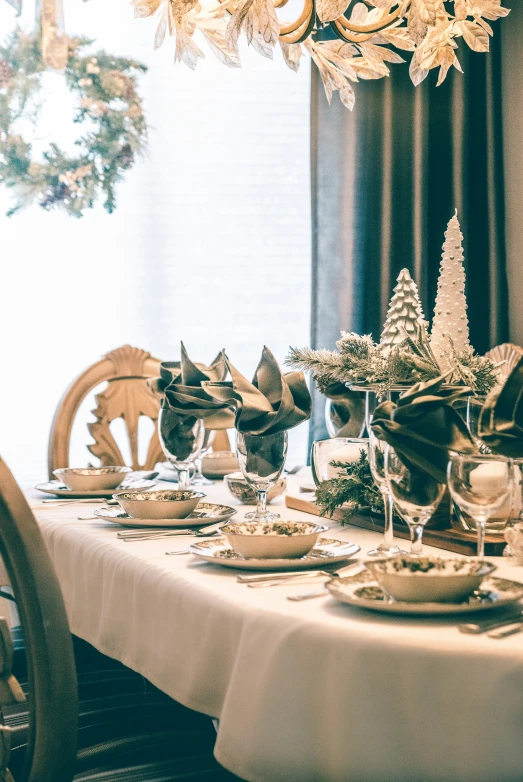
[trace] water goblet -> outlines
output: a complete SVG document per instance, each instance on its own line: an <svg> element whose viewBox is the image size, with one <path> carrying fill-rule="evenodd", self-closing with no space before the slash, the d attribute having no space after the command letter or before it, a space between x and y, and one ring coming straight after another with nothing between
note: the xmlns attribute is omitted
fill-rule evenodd
<svg viewBox="0 0 523 782"><path fill-rule="evenodd" d="M445 484L440 483L428 474L415 466L404 462L392 446L388 445L385 452L385 472L389 489L396 509L408 525L411 539L410 555L422 555L422 537L424 528L437 508L445 492Z"/></svg>
<svg viewBox="0 0 523 782"><path fill-rule="evenodd" d="M498 455L467 455L453 454L449 462L447 475L450 494L457 506L474 520L477 532L477 555L480 559L484 557L484 547L485 527L488 519L506 503L512 501L514 489L514 468L513 461Z"/></svg>
<svg viewBox="0 0 523 782"><path fill-rule="evenodd" d="M272 513L267 510L267 494L270 488L280 476L284 466L287 452L288 437L286 431L268 435L254 435L237 433L237 455L241 471L248 484L255 490L257 499L257 506L256 511L245 514L245 519L262 522L271 521L279 518L279 514Z"/></svg>
<svg viewBox="0 0 523 782"><path fill-rule="evenodd" d="M192 416L180 416L168 407L162 407L159 414L158 423L158 429L160 444L163 452L169 462L178 472L178 488L182 490L190 489L190 472L194 467L194 461L200 455L205 433L203 420Z"/></svg>
<svg viewBox="0 0 523 782"><path fill-rule="evenodd" d="M369 463L373 479L383 498L385 519L383 539L379 546L367 552L367 556L373 557L394 556L401 552L399 548L394 542L393 519L393 499L388 486L385 471L385 453L387 446L385 442L378 439L371 429L369 444Z"/></svg>
<svg viewBox="0 0 523 782"><path fill-rule="evenodd" d="M204 429L204 437L202 447L199 455L194 461L194 473L191 477L190 481L192 485L197 485L201 486L208 485L212 485L213 481L206 478L202 472L202 461L204 456L210 451L216 434L215 430L210 430Z"/></svg>

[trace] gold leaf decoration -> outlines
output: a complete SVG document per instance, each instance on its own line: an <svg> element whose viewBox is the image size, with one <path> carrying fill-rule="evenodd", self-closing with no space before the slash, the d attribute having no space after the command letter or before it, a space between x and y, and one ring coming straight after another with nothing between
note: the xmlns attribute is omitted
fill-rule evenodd
<svg viewBox="0 0 523 782"><path fill-rule="evenodd" d="M499 0L358 0L351 9L348 19L348 0L306 0L301 16L291 24L279 21L277 9L286 5L286 0L209 0L204 6L197 0L131 0L136 17L145 18L158 12L159 20L154 41L155 49L162 45L168 32L176 39L175 59L193 68L204 55L194 38L195 34L201 35L215 56L227 67L241 67L238 44L241 35L262 56L272 59L275 47L279 44L286 65L294 71L298 70L301 57L306 52L317 66L329 103L336 91L349 110L354 106L354 90L351 84L361 80L378 79L389 75L389 64L401 64L406 61L396 50L412 53L408 74L415 85L419 85L432 69L439 68L437 86L444 81L451 67L462 70L457 56L459 43L478 53L488 53L492 29L488 22L507 16L509 9L503 7ZM336 40L316 40L317 27L329 24L336 35Z"/></svg>
<svg viewBox="0 0 523 782"><path fill-rule="evenodd" d="M347 6L346 0L317 0L316 9L319 18L322 23L333 21L343 14Z"/></svg>

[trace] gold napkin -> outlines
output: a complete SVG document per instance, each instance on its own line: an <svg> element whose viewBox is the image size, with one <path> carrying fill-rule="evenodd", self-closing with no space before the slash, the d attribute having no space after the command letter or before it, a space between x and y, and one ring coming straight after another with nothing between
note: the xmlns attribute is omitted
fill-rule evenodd
<svg viewBox="0 0 523 782"><path fill-rule="evenodd" d="M379 439L384 440L394 448L402 460L409 466L413 465L431 476L440 483L446 483L446 473L451 450L460 453L478 454L479 452L462 418L452 405L463 396L472 394L472 389L465 387L459 389L441 388L447 378L443 376L426 382L419 382L400 397L397 404L388 401L381 404L375 410L372 422L372 429Z"/></svg>
<svg viewBox="0 0 523 782"><path fill-rule="evenodd" d="M202 386L211 397L227 407L236 408L235 425L236 429L243 434L260 435L269 435L291 429L309 418L311 414L312 402L303 372L294 371L283 375L273 353L265 346L251 384L224 356L231 378L231 382L203 382Z"/></svg>
<svg viewBox="0 0 523 782"><path fill-rule="evenodd" d="M485 402L480 415L478 435L493 451L508 457L519 458L523 457L523 352L517 363L501 388L493 389Z"/></svg>
<svg viewBox="0 0 523 782"><path fill-rule="evenodd" d="M213 430L233 428L234 424L234 411L227 405L216 400L205 391L204 384L209 381L217 382L225 380L228 371L225 355L223 351L218 355L210 366L194 363L189 359L185 346L181 343L181 362L165 362L160 368L161 376L157 381L156 388L160 389L165 381L171 377L170 382L162 388L166 405L175 413L181 416L190 416L194 418L201 418L205 420L205 428Z"/></svg>

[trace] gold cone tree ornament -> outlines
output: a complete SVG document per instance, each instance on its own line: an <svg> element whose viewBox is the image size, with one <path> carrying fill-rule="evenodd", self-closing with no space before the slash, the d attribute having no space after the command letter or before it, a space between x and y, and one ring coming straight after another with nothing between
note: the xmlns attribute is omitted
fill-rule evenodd
<svg viewBox="0 0 523 782"><path fill-rule="evenodd" d="M386 319L381 335L380 344L388 352L393 346L403 343L408 336L415 338L420 329L428 329L428 323L425 321L417 287L408 270L404 267L399 274L387 314Z"/></svg>
<svg viewBox="0 0 523 782"><path fill-rule="evenodd" d="M430 340L430 345L433 352L443 373L448 372L453 364L452 356L455 352L460 353L470 347L465 286L464 256L462 243L463 237L461 232L456 210L455 214L448 223L443 246L434 315Z"/></svg>
<svg viewBox="0 0 523 782"><path fill-rule="evenodd" d="M411 54L410 75L414 85L421 83L432 69L439 68L438 85L442 83L451 67L462 71L457 54L461 41L475 52L488 52L492 29L489 23L510 13L498 0L369 0L353 4L344 0L303 0L302 12L294 19L286 19L283 9L288 0L211 0L205 5L196 0L131 0L137 18L158 15L154 47L161 46L167 34L175 38L175 62L182 61L192 69L204 55L198 43L205 42L222 63L230 67L240 67L238 42L241 36L262 56L272 59L274 50L280 48L287 66L297 72L303 54L307 53L318 67L329 102L336 90L346 108L352 109L355 98L353 84L362 79L377 79L389 75L388 64L406 62L395 49ZM318 40L317 31L329 27L335 40Z"/></svg>

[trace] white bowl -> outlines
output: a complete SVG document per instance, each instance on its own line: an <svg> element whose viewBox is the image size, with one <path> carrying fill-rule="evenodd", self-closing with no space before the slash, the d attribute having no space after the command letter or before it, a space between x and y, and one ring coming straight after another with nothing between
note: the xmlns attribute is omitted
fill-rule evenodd
<svg viewBox="0 0 523 782"><path fill-rule="evenodd" d="M458 603L478 589L483 579L497 569L496 565L484 560L400 555L392 558L365 562L366 567L375 577L381 587L394 599L403 602L437 603L441 602Z"/></svg>
<svg viewBox="0 0 523 782"><path fill-rule="evenodd" d="M328 526L317 524L313 522L283 521L230 523L223 527L221 531L228 541L233 550L246 558L263 558L274 559L297 558L305 556L314 546L320 534L328 530Z"/></svg>
<svg viewBox="0 0 523 782"><path fill-rule="evenodd" d="M113 495L120 505L131 517L139 519L180 519L185 518L191 514L205 494L190 490L154 490L143 492L121 492Z"/></svg>
<svg viewBox="0 0 523 782"><path fill-rule="evenodd" d="M108 466L106 467L82 468L62 468L52 471L56 478L64 483L66 487L73 491L98 491L115 489L122 483L128 473L132 471L130 467L124 466Z"/></svg>
<svg viewBox="0 0 523 782"><path fill-rule="evenodd" d="M224 477L224 481L232 495L240 500L242 504L249 505L256 505L256 494L253 488L247 482L241 472L235 472ZM267 502L269 503L278 496L285 492L286 488L286 478L279 478L269 490L267 496Z"/></svg>
<svg viewBox="0 0 523 782"><path fill-rule="evenodd" d="M231 451L213 451L202 458L202 471L204 475L218 476L223 476L238 471L239 465L237 457L235 453Z"/></svg>

